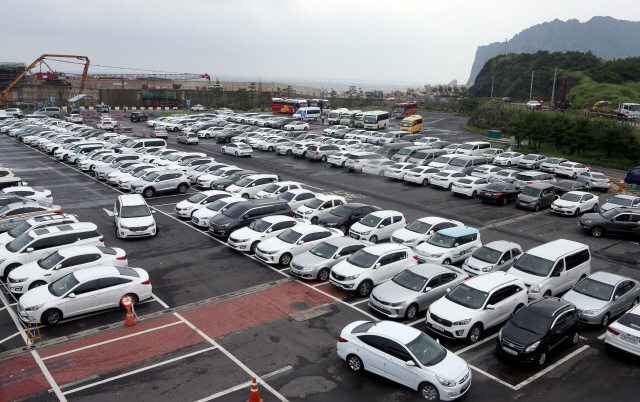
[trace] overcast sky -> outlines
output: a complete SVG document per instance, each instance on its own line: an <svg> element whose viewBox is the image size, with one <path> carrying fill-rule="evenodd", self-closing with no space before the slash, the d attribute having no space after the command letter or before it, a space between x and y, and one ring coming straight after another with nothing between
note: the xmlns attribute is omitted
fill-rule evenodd
<svg viewBox="0 0 640 402"><path fill-rule="evenodd" d="M96 1L58 0L3 1L2 45L1 62L31 62L44 53L81 55L90 57L93 72L121 72L96 65L176 72L207 73L213 76L236 75L355 79L445 83L455 79L464 84L468 79L477 46L510 38L530 26L555 19L577 19L584 22L597 15L635 21L640 20L638 1L566 0L557 1L471 0L426 1L422 0L328 0L324 1L286 0L242 1L188 0L175 1L119 0ZM61 71L79 71L77 66L54 63L52 67Z"/></svg>

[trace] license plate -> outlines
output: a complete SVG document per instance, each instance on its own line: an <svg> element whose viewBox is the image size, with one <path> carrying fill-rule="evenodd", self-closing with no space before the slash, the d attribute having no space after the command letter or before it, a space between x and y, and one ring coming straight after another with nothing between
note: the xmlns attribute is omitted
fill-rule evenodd
<svg viewBox="0 0 640 402"><path fill-rule="evenodd" d="M507 353L511 354L512 355L517 355L518 353L518 352L512 349L505 347L503 347L503 350Z"/></svg>
<svg viewBox="0 0 640 402"><path fill-rule="evenodd" d="M340 286L338 283L332 280L329 281L329 282L334 285L336 286Z"/></svg>
<svg viewBox="0 0 640 402"><path fill-rule="evenodd" d="M460 392L461 394L465 392L466 392L466 391L470 386L471 382L470 381L462 387Z"/></svg>
<svg viewBox="0 0 640 402"><path fill-rule="evenodd" d="M373 300L370 300L370 302L371 304L380 308L383 308L383 306L379 303Z"/></svg>
<svg viewBox="0 0 640 402"><path fill-rule="evenodd" d="M627 336L623 334L621 334L620 337L620 339L629 343L636 345L638 344L638 338L637 338L633 336Z"/></svg>
<svg viewBox="0 0 640 402"><path fill-rule="evenodd" d="M349 236L355 239L359 239L359 236L354 234L352 234Z"/></svg>
<svg viewBox="0 0 640 402"><path fill-rule="evenodd" d="M137 236L145 234L142 232L134 232L134 235L138 235Z"/></svg>
<svg viewBox="0 0 640 402"><path fill-rule="evenodd" d="M441 326L436 324L432 324L432 327L437 330L443 332L445 331L445 328Z"/></svg>

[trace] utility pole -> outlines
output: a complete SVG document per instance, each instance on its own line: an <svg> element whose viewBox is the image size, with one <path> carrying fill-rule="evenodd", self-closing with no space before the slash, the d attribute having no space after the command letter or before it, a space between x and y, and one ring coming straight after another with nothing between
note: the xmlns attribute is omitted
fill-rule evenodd
<svg viewBox="0 0 640 402"><path fill-rule="evenodd" d="M552 91L551 104L550 106L553 106L555 90L556 82L557 70L557 66L555 67L554 78L553 87Z"/></svg>
<svg viewBox="0 0 640 402"><path fill-rule="evenodd" d="M491 94L490 98L493 98L493 94L494 82L495 77L496 76L492 77L492 81Z"/></svg>
<svg viewBox="0 0 640 402"><path fill-rule="evenodd" d="M533 85L534 71L532 71L531 85L530 92L530 100L532 100L532 91Z"/></svg>

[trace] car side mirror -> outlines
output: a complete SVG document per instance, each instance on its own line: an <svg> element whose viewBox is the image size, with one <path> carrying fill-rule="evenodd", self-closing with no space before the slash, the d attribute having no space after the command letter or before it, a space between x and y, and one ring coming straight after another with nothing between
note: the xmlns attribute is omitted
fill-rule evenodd
<svg viewBox="0 0 640 402"><path fill-rule="evenodd" d="M383 228L386 226L384 225L380 225L379 228Z"/></svg>
<svg viewBox="0 0 640 402"><path fill-rule="evenodd" d="M432 230L427 233L428 235L432 235L436 232Z"/></svg>
<svg viewBox="0 0 640 402"><path fill-rule="evenodd" d="M617 296L614 296L614 300L618 300L620 296L619 295L615 295Z"/></svg>
<svg viewBox="0 0 640 402"><path fill-rule="evenodd" d="M503 264L507 261L503 260L502 260L498 263L501 264Z"/></svg>
<svg viewBox="0 0 640 402"><path fill-rule="evenodd" d="M382 264L379 263L375 264L373 269L378 269L381 265Z"/></svg>
<svg viewBox="0 0 640 402"><path fill-rule="evenodd" d="M270 229L266 229L268 230L265 232L270 233L274 230L272 228L268 228Z"/></svg>
<svg viewBox="0 0 640 402"><path fill-rule="evenodd" d="M407 366L411 366L415 367L416 366L414 362L411 360L407 361L406 360L406 364Z"/></svg>
<svg viewBox="0 0 640 402"><path fill-rule="evenodd" d="M423 292L425 293L431 291L432 289L432 287L426 287Z"/></svg>
<svg viewBox="0 0 640 402"><path fill-rule="evenodd" d="M484 308L487 310L495 310L495 306L491 304L489 304Z"/></svg>
<svg viewBox="0 0 640 402"><path fill-rule="evenodd" d="M459 243L455 243L454 247L458 247L459 245Z"/></svg>
<svg viewBox="0 0 640 402"><path fill-rule="evenodd" d="M62 268L62 265L61 264L57 264L54 268L54 270L58 270Z"/></svg>
<svg viewBox="0 0 640 402"><path fill-rule="evenodd" d="M337 254L332 258L337 259L341 257L341 255L339 254Z"/></svg>
<svg viewBox="0 0 640 402"><path fill-rule="evenodd" d="M115 213L114 211L113 216L118 217L119 215L116 211Z"/></svg>
<svg viewBox="0 0 640 402"><path fill-rule="evenodd" d="M299 245L306 243L302 240L301 240L296 243Z"/></svg>
<svg viewBox="0 0 640 402"><path fill-rule="evenodd" d="M154 214L157 212L155 210L151 210L151 213Z"/></svg>
<svg viewBox="0 0 640 402"><path fill-rule="evenodd" d="M27 251L25 252L30 253L34 251L34 248L32 247L30 247L25 250Z"/></svg>
<svg viewBox="0 0 640 402"><path fill-rule="evenodd" d="M73 299L77 298L76 297L75 293L71 293L66 297Z"/></svg>
<svg viewBox="0 0 640 402"><path fill-rule="evenodd" d="M255 186L255 183L252 183L251 185L252 187Z"/></svg>
<svg viewBox="0 0 640 402"><path fill-rule="evenodd" d="M324 207L320 207L322 208L319 208L319 210L324 210Z"/></svg>
<svg viewBox="0 0 640 402"><path fill-rule="evenodd" d="M551 275L551 277L560 277L560 274L562 274L558 271L554 271Z"/></svg>

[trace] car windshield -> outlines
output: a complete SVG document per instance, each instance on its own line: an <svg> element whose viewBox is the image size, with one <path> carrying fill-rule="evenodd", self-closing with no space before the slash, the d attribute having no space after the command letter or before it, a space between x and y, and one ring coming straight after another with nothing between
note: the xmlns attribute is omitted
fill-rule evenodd
<svg viewBox="0 0 640 402"><path fill-rule="evenodd" d="M210 166L208 165L202 165L198 166L195 170L196 171L202 172L207 170Z"/></svg>
<svg viewBox="0 0 640 402"><path fill-rule="evenodd" d="M497 263L502 254L502 252L496 250L488 247L484 246L473 253L472 257L481 261L493 264Z"/></svg>
<svg viewBox="0 0 640 402"><path fill-rule="evenodd" d="M157 179L160 175L160 173L150 173L150 174L144 177L144 180L148 182L152 182Z"/></svg>
<svg viewBox="0 0 640 402"><path fill-rule="evenodd" d="M113 162L110 166L110 167L115 169L116 168L120 167L124 162L125 164L125 161L119 161L117 162Z"/></svg>
<svg viewBox="0 0 640 402"><path fill-rule="evenodd" d="M428 243L438 247L449 248L455 247L454 246L456 241L456 237L452 237L439 233L435 233L428 241Z"/></svg>
<svg viewBox="0 0 640 402"><path fill-rule="evenodd" d="M601 179L599 180L607 179L607 176L603 175L605 174L597 173L591 173L592 177L596 179Z"/></svg>
<svg viewBox="0 0 640 402"><path fill-rule="evenodd" d="M138 178L139 178L147 174L148 172L145 170L143 169L133 174L133 177Z"/></svg>
<svg viewBox="0 0 640 402"><path fill-rule="evenodd" d="M134 144L135 146L136 141L134 140L130 140L124 144L125 147L129 147L129 148L133 146Z"/></svg>
<svg viewBox="0 0 640 402"><path fill-rule="evenodd" d="M279 196L278 199L284 200L287 202L288 202L292 201L296 194L288 191Z"/></svg>
<svg viewBox="0 0 640 402"><path fill-rule="evenodd" d="M370 227L374 227L378 225L382 220L384 218L376 216L372 214L370 214L361 219L359 223L365 226Z"/></svg>
<svg viewBox="0 0 640 402"><path fill-rule="evenodd" d="M527 155L521 160L535 160L537 157L537 155L531 154Z"/></svg>
<svg viewBox="0 0 640 402"><path fill-rule="evenodd" d="M338 248L339 247L323 242L314 247L314 248L310 250L310 253L316 256L327 259L332 258Z"/></svg>
<svg viewBox="0 0 640 402"><path fill-rule="evenodd" d="M259 220L254 221L249 225L249 229L251 229L257 232L262 233L266 231L272 224L262 219L257 219Z"/></svg>
<svg viewBox="0 0 640 402"><path fill-rule="evenodd" d="M597 281L590 278L586 278L577 284L577 285L572 289L578 293L592 297L601 300L605 301L609 301L614 290L614 286Z"/></svg>
<svg viewBox="0 0 640 402"><path fill-rule="evenodd" d="M60 255L58 251L55 252L37 261L38 267L39 265L42 269L49 270L51 269L61 262L64 258L64 257Z"/></svg>
<svg viewBox="0 0 640 402"><path fill-rule="evenodd" d="M282 187L278 184L271 184L261 191L263 191L271 194L276 192L277 190L281 188Z"/></svg>
<svg viewBox="0 0 640 402"><path fill-rule="evenodd" d="M194 160L191 159L186 159L182 161L178 164L181 166L186 166Z"/></svg>
<svg viewBox="0 0 640 402"><path fill-rule="evenodd" d="M241 187L245 187L254 182L254 179L249 177L245 177L245 178L239 180L234 184L237 186Z"/></svg>
<svg viewBox="0 0 640 402"><path fill-rule="evenodd" d="M518 259L516 263L512 267L523 272L529 273L537 276L546 277L552 269L554 262L546 259L528 254L525 253L522 257Z"/></svg>
<svg viewBox="0 0 640 402"><path fill-rule="evenodd" d="M175 155L173 153L170 153L163 155L159 158L162 160L168 160L171 156Z"/></svg>
<svg viewBox="0 0 640 402"><path fill-rule="evenodd" d="M136 168L135 164L130 166L126 167L122 169L123 174L124 173L127 173Z"/></svg>
<svg viewBox="0 0 640 402"><path fill-rule="evenodd" d="M312 209L316 209L320 207L324 202L325 201L315 198L304 204L305 207Z"/></svg>
<svg viewBox="0 0 640 402"><path fill-rule="evenodd" d="M452 159L452 157L446 156L440 156L434 160L434 162L446 164L447 163Z"/></svg>
<svg viewBox="0 0 640 402"><path fill-rule="evenodd" d="M110 155L112 156L109 156L103 159L102 161L106 163L109 163L115 159L117 157L114 155Z"/></svg>
<svg viewBox="0 0 640 402"><path fill-rule="evenodd" d="M510 323L515 326L526 331L539 335L546 335L552 323L552 317L539 314L526 308L523 308L511 318Z"/></svg>
<svg viewBox="0 0 640 402"><path fill-rule="evenodd" d="M632 202L632 200L630 199L619 197L613 197L607 202L614 204L624 206L631 206Z"/></svg>
<svg viewBox="0 0 640 402"><path fill-rule="evenodd" d="M550 158L544 163L547 164L557 164L563 159L559 158Z"/></svg>
<svg viewBox="0 0 640 402"><path fill-rule="evenodd" d="M121 218L135 218L147 216L152 215L147 205L138 205L136 206L121 206Z"/></svg>
<svg viewBox="0 0 640 402"><path fill-rule="evenodd" d="M399 155L409 155L412 151L412 150L407 148L403 148L396 154Z"/></svg>
<svg viewBox="0 0 640 402"><path fill-rule="evenodd" d="M228 204L228 202L224 201L221 199L217 200L212 202L213 203L208 204L206 208L213 211L220 211L224 209Z"/></svg>
<svg viewBox="0 0 640 402"><path fill-rule="evenodd" d="M569 168L573 167L573 164L568 162L563 162L565 163L560 163L559 166L566 167L571 167Z"/></svg>
<svg viewBox="0 0 640 402"><path fill-rule="evenodd" d="M26 232L15 239L6 245L6 249L11 252L15 253L21 250L33 240L33 238L28 234L30 233Z"/></svg>
<svg viewBox="0 0 640 402"><path fill-rule="evenodd" d="M28 223L29 222L23 222L23 223L14 228L10 231L8 233L12 238L16 238L18 237L27 231L33 226Z"/></svg>
<svg viewBox="0 0 640 402"><path fill-rule="evenodd" d="M167 159L170 161L177 161L183 157L183 156L179 154L174 154L176 155L172 155Z"/></svg>
<svg viewBox="0 0 640 402"><path fill-rule="evenodd" d="M419 159L425 159L432 153L428 152L416 152L412 157L412 158Z"/></svg>
<svg viewBox="0 0 640 402"><path fill-rule="evenodd" d="M456 158L456 159L451 160L448 164L452 166L461 167L465 167L469 161L465 159L460 158Z"/></svg>
<svg viewBox="0 0 640 402"><path fill-rule="evenodd" d="M542 190L535 188L526 186L521 192L521 194L528 196L537 197L540 195L541 191Z"/></svg>
<svg viewBox="0 0 640 402"><path fill-rule="evenodd" d="M289 229L277 236L277 238L286 243L290 244L294 244L302 235L294 230L293 229Z"/></svg>
<svg viewBox="0 0 640 402"><path fill-rule="evenodd" d="M425 234L431 229L432 225L428 223L417 220L408 225L405 229L414 232L421 234Z"/></svg>
<svg viewBox="0 0 640 402"><path fill-rule="evenodd" d="M488 293L479 290L462 283L445 296L449 300L455 303L471 309L477 309L481 308L484 304L488 296Z"/></svg>
<svg viewBox="0 0 640 402"><path fill-rule="evenodd" d="M347 259L348 262L358 267L363 268L369 268L377 261L378 257L377 255L374 255L362 249L360 249Z"/></svg>
<svg viewBox="0 0 640 402"><path fill-rule="evenodd" d="M581 200L582 196L581 194L569 193L567 193L561 197L561 200L573 202L578 202Z"/></svg>
<svg viewBox="0 0 640 402"><path fill-rule="evenodd" d="M199 203L203 200L207 198L207 197L208 196L203 193L197 193L188 199L187 201L191 203Z"/></svg>
<svg viewBox="0 0 640 402"><path fill-rule="evenodd" d="M622 316L617 322L618 324L623 325L627 327L633 328L635 331L640 330L640 315L636 314L628 313Z"/></svg>
<svg viewBox="0 0 640 402"><path fill-rule="evenodd" d="M403 271L392 279L393 282L405 288L418 292L422 290L428 279L415 273L410 270Z"/></svg>
<svg viewBox="0 0 640 402"><path fill-rule="evenodd" d="M351 213L352 209L348 207L343 206L339 206L339 207L332 211L331 214L340 217L346 217Z"/></svg>
<svg viewBox="0 0 640 402"><path fill-rule="evenodd" d="M79 282L75 277L72 272L49 285L48 289L52 295L59 297L63 295L73 288L79 284Z"/></svg>
<svg viewBox="0 0 640 402"><path fill-rule="evenodd" d="M415 357L419 360L422 365L428 366L432 366L441 362L447 356L447 350L436 341L424 333L420 333L417 338L407 344L406 346Z"/></svg>

